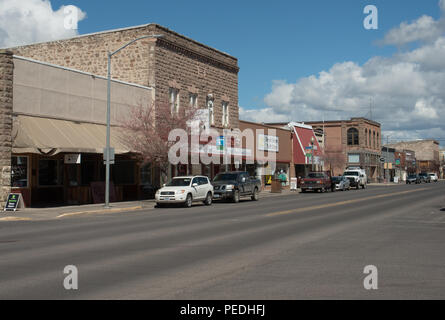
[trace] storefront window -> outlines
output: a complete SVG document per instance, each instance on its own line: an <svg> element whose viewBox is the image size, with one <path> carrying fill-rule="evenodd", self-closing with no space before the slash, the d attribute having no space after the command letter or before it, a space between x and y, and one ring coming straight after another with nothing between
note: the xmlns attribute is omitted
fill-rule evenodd
<svg viewBox="0 0 445 320"><path fill-rule="evenodd" d="M349 154L348 157L348 162L351 163L360 163L360 154Z"/></svg>
<svg viewBox="0 0 445 320"><path fill-rule="evenodd" d="M81 164L81 184L84 186L89 186L92 182L96 181L95 176L96 171L95 170L95 161L83 161Z"/></svg>
<svg viewBox="0 0 445 320"><path fill-rule="evenodd" d="M113 181L115 185L124 185L135 184L135 162L133 161L120 161L113 165L112 171L113 177Z"/></svg>
<svg viewBox="0 0 445 320"><path fill-rule="evenodd" d="M62 170L63 170L62 162L59 160L51 160L46 159L42 160L39 160L39 170L38 168L39 176L39 186L57 186L63 184L63 174Z"/></svg>
<svg viewBox="0 0 445 320"><path fill-rule="evenodd" d="M11 159L11 186L14 188L24 188L28 187L28 157L24 156L13 156Z"/></svg>
<svg viewBox="0 0 445 320"><path fill-rule="evenodd" d="M144 185L151 185L152 183L152 168L151 164L146 164L148 165L142 166L140 171L141 177L141 184Z"/></svg>

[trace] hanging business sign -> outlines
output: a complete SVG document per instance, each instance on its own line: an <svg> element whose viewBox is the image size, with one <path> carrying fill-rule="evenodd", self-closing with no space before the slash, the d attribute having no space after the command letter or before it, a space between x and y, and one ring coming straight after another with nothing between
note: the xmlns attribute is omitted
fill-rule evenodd
<svg viewBox="0 0 445 320"><path fill-rule="evenodd" d="M64 157L64 163L67 164L81 164L81 154L66 154Z"/></svg>

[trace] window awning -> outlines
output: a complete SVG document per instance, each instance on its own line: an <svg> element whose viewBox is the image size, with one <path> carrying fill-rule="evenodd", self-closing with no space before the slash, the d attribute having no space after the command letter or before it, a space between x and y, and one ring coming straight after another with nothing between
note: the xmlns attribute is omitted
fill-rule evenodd
<svg viewBox="0 0 445 320"><path fill-rule="evenodd" d="M13 153L32 153L50 155L54 155L60 153L93 153L102 154L106 144L106 126L104 125L46 118L19 115L14 117L13 130ZM130 149L126 147L122 138L122 133L120 128L116 127L111 127L110 142L111 147L115 148L115 153L120 154L129 153Z"/></svg>

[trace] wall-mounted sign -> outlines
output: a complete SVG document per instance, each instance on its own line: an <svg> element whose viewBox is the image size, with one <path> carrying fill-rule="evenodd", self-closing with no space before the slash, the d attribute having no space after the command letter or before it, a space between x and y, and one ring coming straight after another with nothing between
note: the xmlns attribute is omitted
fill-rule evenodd
<svg viewBox="0 0 445 320"><path fill-rule="evenodd" d="M223 136L221 136L217 138L216 143L217 150L223 151L225 146L225 137Z"/></svg>
<svg viewBox="0 0 445 320"><path fill-rule="evenodd" d="M66 154L64 157L64 163L67 164L81 164L81 154Z"/></svg>
<svg viewBox="0 0 445 320"><path fill-rule="evenodd" d="M22 196L20 193L11 193L10 195L9 193L4 209L4 211L14 211L14 212L20 207L24 207Z"/></svg>
<svg viewBox="0 0 445 320"><path fill-rule="evenodd" d="M257 140L258 150L265 151L275 152L279 152L279 139L277 136L273 136L261 134L259 134Z"/></svg>

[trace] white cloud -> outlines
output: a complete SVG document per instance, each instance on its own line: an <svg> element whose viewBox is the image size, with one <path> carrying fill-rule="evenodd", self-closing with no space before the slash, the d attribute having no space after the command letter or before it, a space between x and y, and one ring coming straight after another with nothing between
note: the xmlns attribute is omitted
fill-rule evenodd
<svg viewBox="0 0 445 320"><path fill-rule="evenodd" d="M0 0L0 48L17 46L31 43L62 39L72 37L78 34L76 30L69 29L65 28L65 21L66 15L64 11L66 5L54 11L49 0ZM78 8L74 6L78 11L78 21L83 20L87 15Z"/></svg>
<svg viewBox="0 0 445 320"><path fill-rule="evenodd" d="M296 83L274 82L271 92L264 99L267 106L264 110L256 110L240 114L244 119L255 121L270 118L274 121L285 119L296 121L310 121L348 119L352 117L371 116L370 102L372 105L372 118L381 123L385 134L391 135L391 139L444 138L445 134L445 74L445 36L437 35L435 39L423 43L415 49L397 53L390 57L373 57L362 65L352 62L337 63L328 70L315 75L299 79ZM440 4L445 12L445 0L441 0Z"/></svg>
<svg viewBox="0 0 445 320"><path fill-rule="evenodd" d="M444 24L442 20L436 21L432 17L424 15L411 23L402 22L399 27L393 29L388 32L385 36L381 43L387 45L393 45L400 46L409 43L417 41L430 41L436 38L444 32Z"/></svg>

